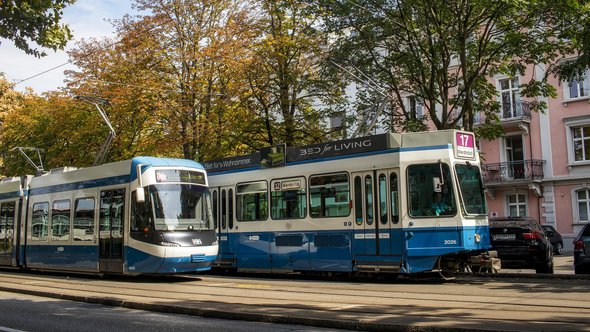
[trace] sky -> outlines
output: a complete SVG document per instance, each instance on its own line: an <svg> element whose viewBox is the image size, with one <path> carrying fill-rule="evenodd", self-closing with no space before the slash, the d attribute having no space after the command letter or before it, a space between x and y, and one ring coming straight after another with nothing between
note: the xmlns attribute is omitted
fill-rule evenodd
<svg viewBox="0 0 590 332"><path fill-rule="evenodd" d="M55 52L50 49L44 49L48 55L39 59L16 48L11 40L0 39L0 71L9 82L16 83L15 90L23 92L28 87L32 88L37 94L58 89L65 86L64 79L64 71L77 68L68 63L69 59L65 51L74 48L77 41L90 38L114 37L114 29L107 19L120 19L126 14L136 14L137 12L132 9L130 0L77 0L74 4L66 7L63 11L62 23L68 24L73 34L73 39L66 45L65 50Z"/></svg>

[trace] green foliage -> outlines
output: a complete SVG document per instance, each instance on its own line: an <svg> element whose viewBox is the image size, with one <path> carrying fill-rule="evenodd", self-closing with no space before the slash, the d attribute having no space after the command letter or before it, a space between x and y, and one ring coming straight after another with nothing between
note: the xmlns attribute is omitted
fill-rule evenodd
<svg viewBox="0 0 590 332"><path fill-rule="evenodd" d="M15 46L29 54L39 57L45 56L46 52L40 51L30 44L36 44L42 47L53 49L53 50L62 49L72 37L71 31L68 26L60 23L63 14L62 10L68 5L73 4L76 0L2 0L0 3L0 37L14 41Z"/></svg>
<svg viewBox="0 0 590 332"><path fill-rule="evenodd" d="M460 124L467 129L474 130L474 120L479 112L487 117L500 109L492 102L498 94L490 83L483 82L485 78L500 74L511 76L522 75L535 64L553 64L561 57L579 50L583 36L566 22L576 22L574 26L583 26L588 19L588 7L576 1L533 0L526 1L448 0L421 1L417 0L370 0L361 2L354 0L316 0L315 3L327 13L325 17L327 30L335 36L332 52L332 59L350 72L358 74L351 80L361 89L381 89L382 93L373 100L373 105L379 104L386 94L392 106L391 114L404 119L408 123L400 125L403 130L420 130L412 110L406 109L405 98L413 95L423 101L429 118L438 129L455 128ZM523 87L525 97L552 96L555 91L547 83L546 77L532 77ZM489 136L497 135L498 130L478 130ZM544 109L544 103L533 103L535 111Z"/></svg>

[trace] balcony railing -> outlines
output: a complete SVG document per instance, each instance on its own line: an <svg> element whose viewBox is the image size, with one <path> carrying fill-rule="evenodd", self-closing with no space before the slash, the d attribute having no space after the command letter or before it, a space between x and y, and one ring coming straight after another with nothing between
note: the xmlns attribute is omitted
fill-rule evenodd
<svg viewBox="0 0 590 332"><path fill-rule="evenodd" d="M518 101L516 102L502 105L502 115L501 120L507 120L514 119L531 118L530 104L525 101Z"/></svg>
<svg viewBox="0 0 590 332"><path fill-rule="evenodd" d="M497 183L517 181L525 181L540 180L544 178L543 167L547 161L543 160L522 160L518 161L495 163L482 165L482 175L484 183Z"/></svg>
<svg viewBox="0 0 590 332"><path fill-rule="evenodd" d="M516 102L512 104L503 104L502 106L501 113L499 114L501 122L502 121L519 120L531 118L530 103L522 100ZM474 124L480 124L484 123L485 119L485 115L482 113L478 113L474 115Z"/></svg>

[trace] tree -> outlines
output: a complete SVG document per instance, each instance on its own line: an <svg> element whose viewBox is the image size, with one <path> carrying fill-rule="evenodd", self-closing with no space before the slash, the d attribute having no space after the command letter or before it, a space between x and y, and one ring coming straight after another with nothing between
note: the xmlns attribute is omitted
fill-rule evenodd
<svg viewBox="0 0 590 332"><path fill-rule="evenodd" d="M258 39L252 46L254 57L247 74L248 83L250 88L248 106L258 117L258 129L253 130L253 134L264 137L268 144L284 143L289 146L317 141L325 138L327 133L322 122L327 116L338 111L343 102L343 87L335 77L322 76L322 63L325 58L325 50L327 43L327 36L318 30L320 17L311 7L303 2L293 0L276 2L263 0L258 2L260 13L258 19ZM323 109L316 107L321 104Z"/></svg>
<svg viewBox="0 0 590 332"><path fill-rule="evenodd" d="M36 43L39 46L55 50L63 48L72 37L71 31L67 25L59 23L63 14L62 10L68 5L73 4L76 0L55 0L49 1L27 0L2 0L0 3L0 37L14 41L16 47L24 51L37 57L41 57L46 55L45 51L40 51L30 44Z"/></svg>
<svg viewBox="0 0 590 332"><path fill-rule="evenodd" d="M22 96L18 107L6 113L3 119L3 125L0 134L0 151L3 151L0 173L7 176L14 176L34 173L34 171L21 155L12 149L19 146L38 148L44 151L43 157L45 169L67 166L89 166L93 163L96 150L105 138L105 126L101 126L102 120L91 107L73 100L69 95L57 92L48 93L43 97L29 93Z"/></svg>
<svg viewBox="0 0 590 332"><path fill-rule="evenodd" d="M478 130L481 136L492 137L498 134L498 105L495 88L486 78L500 73L512 76L523 75L527 69L537 64L552 64L562 55L574 53L577 49L567 40L571 32L566 23L576 20L574 8L582 10L576 1L528 0L487 1L483 0L374 0L359 2L355 0L320 1L321 6L329 11L326 20L329 31L337 36L333 49L333 60L351 72L360 72L365 79L360 85L375 105L385 99L388 104L386 114L391 119L400 119L399 128L407 130L425 130L423 124L429 120L439 129L463 127L472 131L476 113L486 114L486 124ZM555 88L549 85L546 76L540 77L534 76L522 86L522 96L555 96ZM428 113L422 118L417 118L404 101L410 95L422 101ZM547 106L541 102L532 102L532 110L544 110Z"/></svg>

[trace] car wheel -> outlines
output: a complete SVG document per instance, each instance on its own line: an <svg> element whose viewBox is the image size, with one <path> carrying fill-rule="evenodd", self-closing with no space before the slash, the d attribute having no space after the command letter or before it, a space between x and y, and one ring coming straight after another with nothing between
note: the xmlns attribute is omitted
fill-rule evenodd
<svg viewBox="0 0 590 332"><path fill-rule="evenodd" d="M557 243L554 253L557 255L561 255L563 252L563 245L560 241L559 243Z"/></svg>
<svg viewBox="0 0 590 332"><path fill-rule="evenodd" d="M543 263L536 267L536 273L553 274L554 272L554 268L552 259L548 261Z"/></svg>

